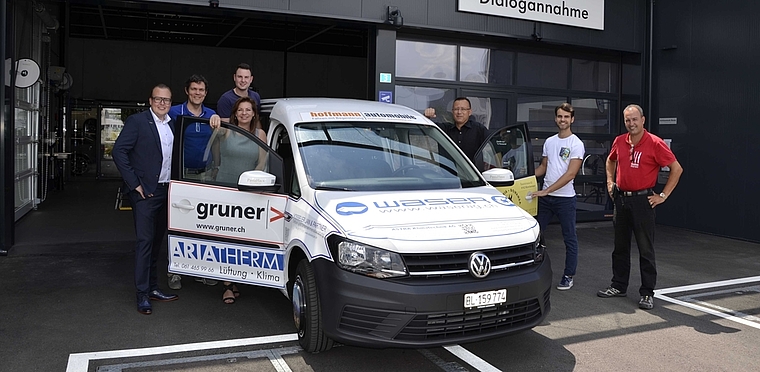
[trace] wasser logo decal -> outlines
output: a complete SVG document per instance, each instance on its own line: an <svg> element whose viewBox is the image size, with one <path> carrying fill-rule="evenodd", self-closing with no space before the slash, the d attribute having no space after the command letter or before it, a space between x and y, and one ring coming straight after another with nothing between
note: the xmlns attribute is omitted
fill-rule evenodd
<svg viewBox="0 0 760 372"><path fill-rule="evenodd" d="M501 196L496 196L490 197L493 201L502 205L509 206L514 206L516 205L512 203L510 199L503 195L499 195Z"/></svg>
<svg viewBox="0 0 760 372"><path fill-rule="evenodd" d="M463 197L412 199L382 200L366 200L367 204L356 202L345 202L339 203L336 207L336 213L343 216L349 216L368 212L370 207L374 212L385 213L402 213L428 211L444 211L459 210L463 211L470 210L484 210L498 208L515 206L508 198L502 195L497 196L481 197Z"/></svg>
<svg viewBox="0 0 760 372"><path fill-rule="evenodd" d="M336 212L340 215L344 215L344 216L356 214L362 214L368 211L368 207L362 203L354 202L344 202L339 204L338 204L336 208Z"/></svg>

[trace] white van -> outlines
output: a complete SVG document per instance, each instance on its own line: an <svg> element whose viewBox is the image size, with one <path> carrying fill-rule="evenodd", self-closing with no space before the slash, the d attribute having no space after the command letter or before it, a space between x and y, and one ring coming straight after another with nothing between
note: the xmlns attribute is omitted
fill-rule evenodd
<svg viewBox="0 0 760 372"><path fill-rule="evenodd" d="M269 115L267 145L249 133L226 124L206 141L207 171L200 175L182 168L184 141L200 141L191 134L201 119L181 117L176 124L173 175L169 193L169 272L275 288L290 298L300 345L308 352L327 351L335 342L368 347L427 347L484 340L532 328L542 322L549 311L552 276L549 259L538 242L540 232L536 220L493 187L513 184L512 172L499 168L481 172L433 122L405 106L358 100L307 98L276 100ZM244 164L250 169L236 177L219 177L223 168ZM226 146L238 146L237 151L219 151Z"/></svg>

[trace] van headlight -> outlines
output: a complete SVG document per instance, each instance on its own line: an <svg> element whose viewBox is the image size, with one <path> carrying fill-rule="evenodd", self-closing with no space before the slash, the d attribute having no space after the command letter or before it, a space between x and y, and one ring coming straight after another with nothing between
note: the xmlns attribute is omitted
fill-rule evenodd
<svg viewBox="0 0 760 372"><path fill-rule="evenodd" d="M330 244L337 248L333 250L334 257L339 267L345 270L364 275L376 278L386 278L399 277L408 275L407 270L402 258L399 254L371 246L347 240L339 240L336 245Z"/></svg>

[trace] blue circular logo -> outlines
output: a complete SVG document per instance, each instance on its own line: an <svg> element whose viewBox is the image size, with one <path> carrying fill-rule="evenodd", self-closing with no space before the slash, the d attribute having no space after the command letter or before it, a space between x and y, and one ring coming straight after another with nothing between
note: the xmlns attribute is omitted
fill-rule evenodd
<svg viewBox="0 0 760 372"><path fill-rule="evenodd" d="M492 199L495 202L502 205L509 206L514 206L514 205L510 200L510 199L503 195L498 195L500 196L492 196L491 200Z"/></svg>
<svg viewBox="0 0 760 372"><path fill-rule="evenodd" d="M340 215L348 216L355 214L362 214L368 211L368 207L362 203L352 202L345 202L337 205L336 208L336 212Z"/></svg>

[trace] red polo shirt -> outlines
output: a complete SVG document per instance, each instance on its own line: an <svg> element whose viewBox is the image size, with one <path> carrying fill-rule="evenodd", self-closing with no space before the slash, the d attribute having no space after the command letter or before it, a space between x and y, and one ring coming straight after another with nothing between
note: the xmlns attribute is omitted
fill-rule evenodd
<svg viewBox="0 0 760 372"><path fill-rule="evenodd" d="M660 168L672 164L676 159L669 147L662 139L645 130L642 138L634 147L632 153L628 133L617 136L614 141L610 152L609 159L617 162L616 182L620 190L627 191L638 191L654 187Z"/></svg>

